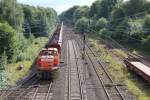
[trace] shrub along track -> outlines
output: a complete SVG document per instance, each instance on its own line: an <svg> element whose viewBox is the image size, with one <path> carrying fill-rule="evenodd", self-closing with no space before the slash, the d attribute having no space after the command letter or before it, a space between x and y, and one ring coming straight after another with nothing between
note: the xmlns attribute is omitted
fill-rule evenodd
<svg viewBox="0 0 150 100"><path fill-rule="evenodd" d="M108 47L109 51L113 53L112 50L113 49L117 48L122 50L124 52L129 56L134 57L138 59L148 66L150 66L150 58L145 57L139 54L134 53L130 52L127 48L124 47L116 41L109 37L105 38L108 40L103 40ZM122 60L123 60L126 58L124 57L118 57Z"/></svg>

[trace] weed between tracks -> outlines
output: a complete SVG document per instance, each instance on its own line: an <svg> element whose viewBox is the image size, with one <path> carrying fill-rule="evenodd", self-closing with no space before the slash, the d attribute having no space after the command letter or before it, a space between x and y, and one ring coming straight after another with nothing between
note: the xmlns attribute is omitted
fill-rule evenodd
<svg viewBox="0 0 150 100"><path fill-rule="evenodd" d="M100 55L99 59L106 62L108 65L108 69L109 73L116 84L117 83L125 84L130 92L138 98L138 100L150 100L150 86L143 86L142 83L137 82L133 76L133 74L128 71L123 65L120 61L116 60L109 52L108 54L108 50L105 44L102 40L98 35L90 34L88 35L88 39L90 42L90 46L96 48L96 51L100 51L101 55ZM127 57L127 56L124 51L123 51L119 49L113 49L113 54L117 57L121 58L123 57Z"/></svg>

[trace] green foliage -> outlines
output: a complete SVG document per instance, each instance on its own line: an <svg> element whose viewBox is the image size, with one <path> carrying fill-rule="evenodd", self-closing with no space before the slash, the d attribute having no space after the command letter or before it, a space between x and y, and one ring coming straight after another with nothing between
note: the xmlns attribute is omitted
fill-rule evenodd
<svg viewBox="0 0 150 100"><path fill-rule="evenodd" d="M83 18L78 19L75 24L75 27L74 28L76 33L81 33L82 34L88 31L88 27L89 21L86 17L81 17Z"/></svg>
<svg viewBox="0 0 150 100"><path fill-rule="evenodd" d="M1 4L0 7L1 10L0 15L0 19L1 21L5 20L6 21L14 28L19 31L21 31L24 20L23 17L23 12L20 5L16 3L18 2L15 0L1 0L0 3Z"/></svg>
<svg viewBox="0 0 150 100"><path fill-rule="evenodd" d="M58 21L57 13L52 9L51 8L35 7L30 6L26 5L22 5L23 11L24 11L25 27L24 25L25 29L25 36L28 37L29 37L31 33L34 33L35 36L49 36L52 31L56 26Z"/></svg>
<svg viewBox="0 0 150 100"><path fill-rule="evenodd" d="M31 43L32 43L35 37L33 37L38 35L43 36L49 36L50 33L52 33L56 26L58 21L57 13L51 8L36 7L18 4L17 1L18 0L0 0L0 57L1 55L0 59L2 59L6 58L6 62L13 62L23 60L25 58L23 53L29 45ZM27 39L24 37L23 32L26 33L28 33L24 35L29 39Z"/></svg>
<svg viewBox="0 0 150 100"><path fill-rule="evenodd" d="M134 20L136 21L132 20L128 22L129 24L130 29L129 34L130 36L136 39L140 39L139 40L144 36L142 29L143 31L142 24L140 21L136 20Z"/></svg>
<svg viewBox="0 0 150 100"><path fill-rule="evenodd" d="M146 42L149 43L150 43L150 35L146 38Z"/></svg>
<svg viewBox="0 0 150 100"><path fill-rule="evenodd" d="M146 15L144 19L144 23L143 27L146 28L150 28L150 14Z"/></svg>
<svg viewBox="0 0 150 100"><path fill-rule="evenodd" d="M96 26L96 30L98 31L103 28L107 28L106 27L108 23L106 18L101 18L97 21Z"/></svg>
<svg viewBox="0 0 150 100"><path fill-rule="evenodd" d="M113 8L114 8L120 5L122 0L99 0L95 1L92 5L90 9L90 11L89 15L92 17L100 18L101 17L108 18Z"/></svg>
<svg viewBox="0 0 150 100"><path fill-rule="evenodd" d="M6 90L8 87L7 88L8 84L8 74L5 70L1 70L3 71L0 71L0 89L2 90Z"/></svg>
<svg viewBox="0 0 150 100"><path fill-rule="evenodd" d="M121 8L115 8L111 13L111 17L114 21L115 20L119 18L123 18L125 15L124 9L120 7Z"/></svg>
<svg viewBox="0 0 150 100"><path fill-rule="evenodd" d="M0 49L1 47L0 51L0 55L4 53L5 51L6 53L6 54L9 60L12 59L14 59L14 55L16 54L18 46L17 44L18 42L18 36L15 31L9 24L5 23L0 23Z"/></svg>
<svg viewBox="0 0 150 100"><path fill-rule="evenodd" d="M140 12L148 10L150 8L148 6L144 6L148 4L149 3L145 0L131 0L127 2L123 5L123 8L125 11L127 15L132 15L137 13Z"/></svg>
<svg viewBox="0 0 150 100"><path fill-rule="evenodd" d="M75 10L79 8L79 6L74 6L68 10L64 12L59 16L60 20L63 20L64 23L68 24L68 23L72 25L74 22L73 23L74 17L74 12L77 11Z"/></svg>
<svg viewBox="0 0 150 100"><path fill-rule="evenodd" d="M148 41L148 38L150 34L150 28L149 30L150 24L150 19L149 15L150 7L150 2L146 0L129 0L125 2L122 1L124 0L97 0L89 8L85 6L77 7L72 8L63 13L59 16L63 16L63 19L61 20L65 19L67 23L71 23L71 25L74 25L76 32L88 31L88 33L92 33L99 34L102 36L110 36L115 39L120 40L125 43L136 44L140 44L145 50L145 46L146 48L150 48ZM83 29L82 27L78 29L77 28L78 26L79 28L82 23L81 20L78 20L82 18L80 17L86 17L89 21L89 25L83 25L87 27ZM70 16L65 16L65 15L69 15Z"/></svg>
<svg viewBox="0 0 150 100"><path fill-rule="evenodd" d="M5 51L1 54L0 59L0 70L4 70L6 66L7 62L7 56Z"/></svg>
<svg viewBox="0 0 150 100"><path fill-rule="evenodd" d="M99 16L100 10L101 1L99 0L98 0L96 1L91 5L89 14L91 18L92 17L97 17L98 14Z"/></svg>
<svg viewBox="0 0 150 100"><path fill-rule="evenodd" d="M81 6L83 7L78 7L75 11L73 17L73 19L74 17L73 22L75 22L79 19L83 17L88 17L89 11L90 10L88 6Z"/></svg>
<svg viewBox="0 0 150 100"><path fill-rule="evenodd" d="M104 28L99 31L99 35L103 38L105 38L105 36L109 36L109 32L107 28Z"/></svg>

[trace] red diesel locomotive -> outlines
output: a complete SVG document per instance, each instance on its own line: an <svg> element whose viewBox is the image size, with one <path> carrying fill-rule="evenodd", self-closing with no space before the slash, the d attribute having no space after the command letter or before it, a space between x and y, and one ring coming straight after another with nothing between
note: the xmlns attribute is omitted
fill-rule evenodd
<svg viewBox="0 0 150 100"><path fill-rule="evenodd" d="M51 38L44 48L41 50L38 56L36 63L38 71L38 76L40 76L45 79L47 79L51 77L51 73L59 69L59 67L61 52L62 38L63 22L60 28L59 26L53 34Z"/></svg>

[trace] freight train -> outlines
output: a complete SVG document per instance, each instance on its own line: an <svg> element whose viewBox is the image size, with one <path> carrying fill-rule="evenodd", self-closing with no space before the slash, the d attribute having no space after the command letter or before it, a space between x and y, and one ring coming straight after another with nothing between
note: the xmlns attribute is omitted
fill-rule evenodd
<svg viewBox="0 0 150 100"><path fill-rule="evenodd" d="M49 41L48 42L45 46L40 52L37 58L36 64L37 66L38 71L37 74L38 76L44 79L48 79L51 78L53 72L54 72L59 69L59 66L61 54L62 36L63 32L63 22L56 30L53 34Z"/></svg>
<svg viewBox="0 0 150 100"><path fill-rule="evenodd" d="M150 83L150 67L146 65L141 61L137 58L130 55L129 54L128 59L127 57L124 61L128 69L132 70L133 71L144 79L148 82Z"/></svg>

